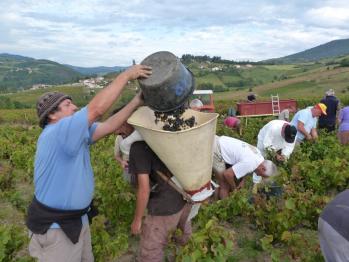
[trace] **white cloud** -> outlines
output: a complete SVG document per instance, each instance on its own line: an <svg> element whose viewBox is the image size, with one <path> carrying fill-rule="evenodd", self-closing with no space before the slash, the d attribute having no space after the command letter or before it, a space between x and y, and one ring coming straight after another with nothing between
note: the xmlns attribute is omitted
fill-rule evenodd
<svg viewBox="0 0 349 262"><path fill-rule="evenodd" d="M1 0L0 5L0 53L5 52L53 60L59 62L82 66L113 65L129 65L134 58L138 63L148 55L159 50L168 50L179 56L185 53L200 55L220 56L226 59L242 60L249 59L254 61L287 55L336 39L349 37L349 4L346 0L312 1L296 0L292 1L266 0L259 1L209 0L205 1L191 0L161 0L130 0L126 1L94 0L87 1L81 0L68 1L58 0L37 1L31 0Z"/></svg>
<svg viewBox="0 0 349 262"><path fill-rule="evenodd" d="M310 11L306 14L309 19L313 21L313 23L319 26L328 27L343 27L347 29L349 29L349 6L343 7L338 6L334 7L328 6L318 8L309 10Z"/></svg>

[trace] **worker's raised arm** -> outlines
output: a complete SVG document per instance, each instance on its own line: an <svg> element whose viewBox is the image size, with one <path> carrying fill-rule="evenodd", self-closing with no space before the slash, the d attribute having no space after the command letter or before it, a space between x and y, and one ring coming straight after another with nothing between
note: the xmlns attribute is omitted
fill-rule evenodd
<svg viewBox="0 0 349 262"><path fill-rule="evenodd" d="M126 85L128 81L136 79L141 77L146 78L151 75L151 68L147 66L141 65L135 65L123 72L114 79L111 84L110 84L104 89L97 94L91 101L88 105L88 121L90 125L97 120L107 111L120 95L123 89Z"/></svg>
<svg viewBox="0 0 349 262"><path fill-rule="evenodd" d="M117 113L108 118L107 120L101 123L99 123L93 135L93 140L94 142L105 136L114 132L124 123L126 122L129 117L134 111L137 107L144 103L141 97L141 93L139 93L124 107Z"/></svg>

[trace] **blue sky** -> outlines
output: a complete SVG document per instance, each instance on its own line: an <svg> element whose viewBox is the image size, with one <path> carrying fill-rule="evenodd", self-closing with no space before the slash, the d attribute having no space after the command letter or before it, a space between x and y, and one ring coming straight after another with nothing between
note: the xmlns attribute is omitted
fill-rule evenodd
<svg viewBox="0 0 349 262"><path fill-rule="evenodd" d="M139 0L116 1L100 0L68 0L64 1L58 0L0 0L0 53L18 54L35 58L43 58L79 66L99 66L130 65L133 58L138 63L151 53L163 50L171 51L178 56L185 54L220 56L226 59L257 61L270 58L283 56L298 52L335 39L349 38L349 0L324 1L304 0L275 1L255 0L236 1L230 0L201 1Z"/></svg>

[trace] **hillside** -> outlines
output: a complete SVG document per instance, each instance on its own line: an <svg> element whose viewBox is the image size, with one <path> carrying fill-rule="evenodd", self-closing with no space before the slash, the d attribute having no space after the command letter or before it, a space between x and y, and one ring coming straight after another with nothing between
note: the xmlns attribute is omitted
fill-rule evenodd
<svg viewBox="0 0 349 262"><path fill-rule="evenodd" d="M296 63L310 62L317 61L321 59L332 58L347 55L349 54L349 39L342 39L340 40L335 40L315 47L304 51L283 57L267 60L262 62L274 63L279 64L279 63L283 64Z"/></svg>
<svg viewBox="0 0 349 262"><path fill-rule="evenodd" d="M240 65L213 63L202 63L192 62L186 66L188 66L195 76L196 86L197 89L211 89L217 92L248 90L255 89L255 87L268 83L277 82L287 79L293 78L306 73L310 73L326 65L319 63L313 63L294 65L254 65L250 64L244 65Z"/></svg>
<svg viewBox="0 0 349 262"><path fill-rule="evenodd" d="M240 74L255 79L256 84L259 80L262 84L251 86L232 88L225 92L214 92L215 101L222 100L232 103L239 100L245 100L248 93L251 88L256 95L258 100L269 100L271 94L279 94L281 100L290 98L299 99L314 99L319 100L329 88L333 88L337 95L345 104L348 100L349 88L349 67L338 67L334 65L329 66L321 64L308 64L300 67L297 65L281 65L257 66L250 69L241 69ZM53 90L63 92L73 96L74 102L81 106L86 105L95 93L99 92L100 89L91 90L78 86L55 86L47 89L31 90L10 94L6 94L0 95L0 108L33 108L37 99L42 93ZM201 76L198 70L195 74L196 85L197 89L204 86L219 86L225 83L221 81L232 81L233 76L229 76L228 72L220 72L219 74L209 73L206 75ZM122 104L128 101L133 95L137 81L132 81L124 91L120 103ZM114 79L115 75L110 74L110 79ZM272 75L282 76L275 79Z"/></svg>
<svg viewBox="0 0 349 262"><path fill-rule="evenodd" d="M0 92L5 92L28 89L35 84L44 84L53 85L74 82L83 77L81 74L68 67L52 61L39 59L39 60L27 57L8 54L0 54Z"/></svg>
<svg viewBox="0 0 349 262"><path fill-rule="evenodd" d="M119 66L109 67L102 66L96 67L80 67L66 64L64 65L82 74L87 76L94 75L104 75L110 73L123 71L122 70L126 69L126 67Z"/></svg>

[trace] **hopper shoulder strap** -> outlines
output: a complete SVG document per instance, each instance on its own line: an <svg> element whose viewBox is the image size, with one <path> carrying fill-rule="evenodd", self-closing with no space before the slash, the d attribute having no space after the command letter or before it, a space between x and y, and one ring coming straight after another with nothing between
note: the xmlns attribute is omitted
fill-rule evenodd
<svg viewBox="0 0 349 262"><path fill-rule="evenodd" d="M157 174L168 184L179 193L183 196L184 200L191 204L193 204L194 203L190 195L186 193L183 189L179 187L172 181L170 177L166 176L165 174L160 171L156 171Z"/></svg>

